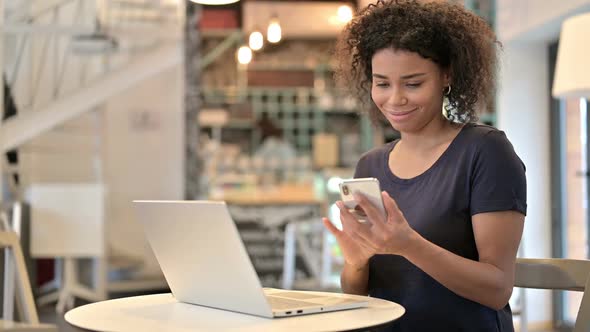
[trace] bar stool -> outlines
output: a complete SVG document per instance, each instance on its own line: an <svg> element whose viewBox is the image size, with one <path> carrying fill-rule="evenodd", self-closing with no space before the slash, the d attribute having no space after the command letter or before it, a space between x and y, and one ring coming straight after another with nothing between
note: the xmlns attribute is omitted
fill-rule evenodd
<svg viewBox="0 0 590 332"><path fill-rule="evenodd" d="M45 324L40 324L33 297L21 247L19 238L16 232L9 230L8 220L6 215L3 211L0 215L1 222L0 233L0 248L5 250L4 286L3 315L0 321L0 330L9 332L24 331L47 332L57 332L57 328L53 325ZM24 322L13 322L15 296L18 310Z"/></svg>

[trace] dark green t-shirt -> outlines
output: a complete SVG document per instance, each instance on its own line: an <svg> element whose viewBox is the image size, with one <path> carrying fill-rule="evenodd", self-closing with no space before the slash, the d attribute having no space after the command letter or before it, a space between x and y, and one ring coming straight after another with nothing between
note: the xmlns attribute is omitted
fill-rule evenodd
<svg viewBox="0 0 590 332"><path fill-rule="evenodd" d="M363 155L357 165L355 177L375 177L380 181L381 189L387 191L395 200L411 226L427 240L460 256L474 260L479 258L472 227L472 216L478 213L513 210L526 214L526 187L525 168L504 133L492 127L476 124L467 124L460 132L439 159L425 172L411 179L400 179L392 173L388 164L389 155L398 140L374 149ZM512 315L509 305L498 311L461 297L445 287L401 256L393 255L376 255L370 259L369 286L369 296L390 300L405 306L406 314L384 331L513 331Z"/></svg>

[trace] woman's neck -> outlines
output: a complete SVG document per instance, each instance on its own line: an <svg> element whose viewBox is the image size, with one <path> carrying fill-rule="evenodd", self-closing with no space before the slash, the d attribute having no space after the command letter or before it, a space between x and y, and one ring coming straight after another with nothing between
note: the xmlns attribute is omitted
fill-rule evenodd
<svg viewBox="0 0 590 332"><path fill-rule="evenodd" d="M437 147L454 139L462 127L462 125L450 123L446 118L433 120L417 132L401 132L401 140L398 144L403 145L404 150L408 149L417 152L427 152Z"/></svg>

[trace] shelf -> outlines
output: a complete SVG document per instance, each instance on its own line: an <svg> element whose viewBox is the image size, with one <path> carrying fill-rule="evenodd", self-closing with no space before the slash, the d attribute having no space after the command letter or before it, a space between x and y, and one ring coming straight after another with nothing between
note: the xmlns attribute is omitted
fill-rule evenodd
<svg viewBox="0 0 590 332"><path fill-rule="evenodd" d="M232 120L223 126L223 127L235 129L255 129L255 123L251 120Z"/></svg>
<svg viewBox="0 0 590 332"><path fill-rule="evenodd" d="M335 89L320 90L308 87L268 88L255 88L239 89L233 88L219 89L203 88L202 93L204 105L215 105L228 109L231 114L233 106L236 106L236 111L246 112L253 118L249 120L232 120L224 128L249 130L256 129L256 123L263 113L267 113L272 121L283 130L284 137L292 143L298 151L308 153L312 148L311 144L313 135L320 133L334 132L338 134L343 134L339 128L334 128L333 116L344 116L359 117L358 132L361 139L361 150L368 150L374 145L373 130L367 115L359 113L357 104L341 90ZM480 116L480 122L496 125L496 114L485 113ZM249 146L255 149L260 143L256 131L252 130Z"/></svg>

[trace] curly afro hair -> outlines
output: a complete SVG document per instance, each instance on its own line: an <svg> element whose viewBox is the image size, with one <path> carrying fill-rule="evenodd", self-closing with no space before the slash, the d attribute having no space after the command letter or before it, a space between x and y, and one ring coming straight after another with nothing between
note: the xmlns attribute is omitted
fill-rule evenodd
<svg viewBox="0 0 590 332"><path fill-rule="evenodd" d="M367 107L371 119L376 123L383 118L370 96L372 81L372 58L377 51L387 48L415 52L424 58L429 59L451 73L451 89L446 107L447 117L450 121L464 123L478 121L476 110L490 101L495 89L495 79L497 60L497 46L501 47L494 33L486 21L461 6L444 1L427 2L414 0L380 0L363 9L346 27L337 44L336 55L339 65L336 72L336 80L342 84L353 84L350 91Z"/></svg>

